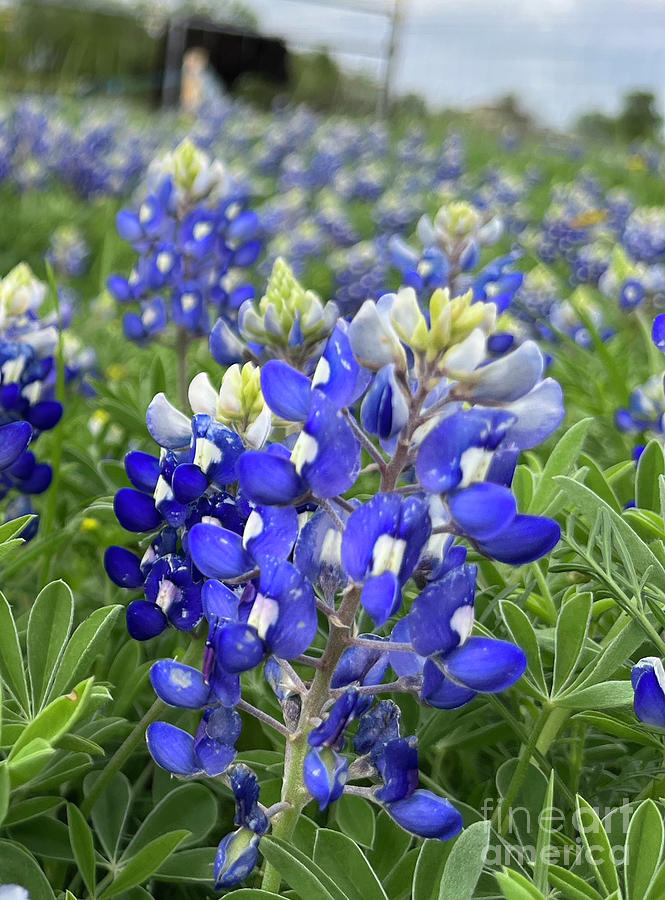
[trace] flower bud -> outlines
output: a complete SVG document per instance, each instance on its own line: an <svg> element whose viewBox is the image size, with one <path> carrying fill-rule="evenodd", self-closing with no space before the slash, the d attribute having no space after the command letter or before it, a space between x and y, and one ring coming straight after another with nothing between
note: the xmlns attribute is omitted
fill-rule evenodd
<svg viewBox="0 0 665 900"><path fill-rule="evenodd" d="M247 827L242 827L228 835L219 843L214 865L215 889L231 887L244 881L252 872L258 861L258 848L260 837Z"/></svg>
<svg viewBox="0 0 665 900"><path fill-rule="evenodd" d="M326 746L318 746L312 748L307 754L304 764L304 778L306 786L312 796L317 802L321 810L325 809L329 804L336 801L342 795L348 772L348 760L331 748Z"/></svg>

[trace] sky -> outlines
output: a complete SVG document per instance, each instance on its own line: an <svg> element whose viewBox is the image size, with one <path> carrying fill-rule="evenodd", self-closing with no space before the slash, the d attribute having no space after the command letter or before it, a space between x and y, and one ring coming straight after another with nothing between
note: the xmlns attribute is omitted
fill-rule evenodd
<svg viewBox="0 0 665 900"><path fill-rule="evenodd" d="M621 95L631 89L648 88L658 95L661 111L665 100L665 0L402 0L403 11L394 71L395 92L414 91L424 96L432 108L448 106L463 107L485 103L511 92L520 97L527 109L544 123L563 128L582 113L593 109L611 113L619 109ZM376 60L356 55L354 51L380 54L388 41L387 19L358 12L353 7L370 4L389 6L377 0L338 0L353 9L334 9L314 0L243 0L258 16L262 31L287 38L294 46L328 47L344 65L380 74L382 65Z"/></svg>

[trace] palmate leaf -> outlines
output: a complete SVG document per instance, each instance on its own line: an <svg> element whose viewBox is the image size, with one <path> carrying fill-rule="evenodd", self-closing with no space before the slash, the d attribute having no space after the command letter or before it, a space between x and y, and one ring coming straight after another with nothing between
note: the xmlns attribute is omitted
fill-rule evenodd
<svg viewBox="0 0 665 900"><path fill-rule="evenodd" d="M149 843L127 861L124 867L100 896L100 900L106 900L141 884L153 875L189 834L189 831L181 830L167 833Z"/></svg>

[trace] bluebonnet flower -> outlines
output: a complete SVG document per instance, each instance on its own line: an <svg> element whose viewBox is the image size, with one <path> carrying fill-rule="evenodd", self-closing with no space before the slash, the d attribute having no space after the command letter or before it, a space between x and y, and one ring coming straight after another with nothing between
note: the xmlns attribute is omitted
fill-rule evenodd
<svg viewBox="0 0 665 900"><path fill-rule="evenodd" d="M171 322L185 334L209 334L213 319L221 314L233 322L242 301L253 294L251 286L236 281L239 271L255 263L261 246L256 237L259 222L256 214L246 208L247 197L237 193L219 161L213 161L189 141L183 141L174 152L154 159L146 175L144 196L137 211L125 209L118 214L117 225L120 236L131 244L140 256L129 278L115 274L108 279L108 289L121 304L139 304L139 312L128 311L124 319L125 334L133 340L143 343L161 333Z"/></svg>
<svg viewBox="0 0 665 900"><path fill-rule="evenodd" d="M51 237L50 245L47 251L46 257L52 266L56 274L62 277L75 278L81 277L86 271L90 254L90 250L88 245L79 229L69 224L57 226Z"/></svg>
<svg viewBox="0 0 665 900"><path fill-rule="evenodd" d="M218 391L200 374L190 388L192 421L158 395L148 410L148 428L162 450L159 456L129 454L126 469L135 488L122 488L115 500L119 520L128 528L152 533L144 559L121 547L108 550L106 566L114 582L146 593L130 605L129 624L134 636L147 637L170 623L185 631L206 619L207 637L201 668L165 659L154 666L150 676L157 694L170 705L203 711L195 737L163 722L151 727L148 742L157 763L183 776L214 770L229 780L236 796L238 829L220 843L215 869L217 887L229 887L246 877L257 864L260 836L290 808L300 812L311 798L323 809L350 790L380 804L400 826L421 837L445 840L460 832L461 816L447 800L418 787L417 740L399 735L397 707L374 696L392 689L384 680L390 665L398 676L397 686L434 708L451 709L514 685L527 664L522 649L498 638L473 634L476 567L466 561L466 548L514 566L544 556L559 540L558 524L544 517L521 515L510 487L519 453L543 441L563 417L561 389L553 379L543 377L544 359L532 340L495 360L488 341L496 330L497 305L487 300L438 288L422 307L413 287L364 302L350 323L325 319L335 308L313 307L315 326L306 352L296 362L289 354L296 316L307 313L302 290L282 268L268 302L240 316L257 339L252 351L263 363L260 373L250 365L229 368ZM254 716L289 740L285 794L277 809L261 810L252 773L237 774L233 761L239 725L234 710ZM262 667L282 710L283 724L242 699L243 674ZM358 481L361 472L376 476L379 487L368 497ZM361 608L368 612L377 630L358 635ZM314 680L306 681L292 664L314 669ZM378 782L372 789L352 785L369 776ZM415 599L402 610L406 585Z"/></svg>
<svg viewBox="0 0 665 900"><path fill-rule="evenodd" d="M662 660L656 657L644 657L632 668L631 679L634 692L634 707L636 716L646 724L660 728L665 728L665 673Z"/></svg>

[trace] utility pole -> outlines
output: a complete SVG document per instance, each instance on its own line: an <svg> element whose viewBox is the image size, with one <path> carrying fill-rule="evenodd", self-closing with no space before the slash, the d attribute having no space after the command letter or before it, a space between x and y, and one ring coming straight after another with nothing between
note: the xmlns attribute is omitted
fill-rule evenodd
<svg viewBox="0 0 665 900"><path fill-rule="evenodd" d="M385 59L383 82L377 103L377 117L382 118L387 118L389 111L395 58L398 45L400 27L402 23L401 8L401 0L393 0L392 13L390 19L390 30Z"/></svg>

